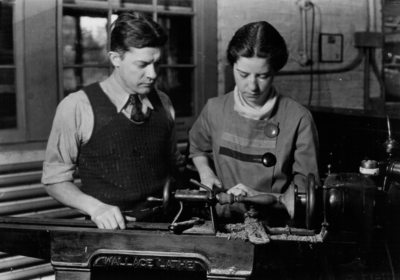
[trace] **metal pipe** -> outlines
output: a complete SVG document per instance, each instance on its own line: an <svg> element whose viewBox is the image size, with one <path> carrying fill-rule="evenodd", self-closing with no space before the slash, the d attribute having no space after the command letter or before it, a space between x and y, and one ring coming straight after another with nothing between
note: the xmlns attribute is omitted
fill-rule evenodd
<svg viewBox="0 0 400 280"><path fill-rule="evenodd" d="M359 48L357 57L350 63L346 66L334 69L315 70L311 71L310 70L290 71L278 71L276 74L276 76L299 75L304 75L315 74L319 75L324 74L329 74L340 73L350 71L354 69L362 62L364 55L363 53Z"/></svg>
<svg viewBox="0 0 400 280"><path fill-rule="evenodd" d="M369 99L370 97L370 89L369 85L370 75L370 66L369 68L370 60L370 48L365 48L365 54L364 73L364 109L369 109L370 105Z"/></svg>
<svg viewBox="0 0 400 280"><path fill-rule="evenodd" d="M36 162L27 162L23 163L11 164L0 165L0 174L13 173L21 171L27 172L26 171L42 170L43 166L43 161L38 161Z"/></svg>
<svg viewBox="0 0 400 280"><path fill-rule="evenodd" d="M21 269L13 270L1 273L0 274L0 279L6 280L9 279L29 279L46 276L54 274L54 271L52 266L50 263L46 263L39 266L30 267Z"/></svg>
<svg viewBox="0 0 400 280"><path fill-rule="evenodd" d="M47 196L47 194L45 190L41 184L37 184L33 185L30 185L18 186L6 188L0 188L0 203L3 202L15 200L27 199L42 196Z"/></svg>
<svg viewBox="0 0 400 280"><path fill-rule="evenodd" d="M10 215L13 217L26 217L33 218L54 219L71 219L84 218L84 215L78 211L68 207L66 208L58 208L49 210L39 211L32 212L14 215Z"/></svg>
<svg viewBox="0 0 400 280"><path fill-rule="evenodd" d="M18 173L12 174L0 175L0 187L10 186L17 185L32 183L40 183L42 175L42 171L32 171L30 172Z"/></svg>
<svg viewBox="0 0 400 280"><path fill-rule="evenodd" d="M32 212L39 210L53 208L60 207L62 204L51 197L46 197L42 198L38 198L26 200L21 200L9 202L1 203L0 206L0 215L8 215L15 214L23 212L31 211Z"/></svg>
<svg viewBox="0 0 400 280"><path fill-rule="evenodd" d="M0 259L0 270L4 271L5 270L11 270L9 269L15 270L23 266L30 266L42 264L44 261L40 259L22 256L9 256L5 258Z"/></svg>

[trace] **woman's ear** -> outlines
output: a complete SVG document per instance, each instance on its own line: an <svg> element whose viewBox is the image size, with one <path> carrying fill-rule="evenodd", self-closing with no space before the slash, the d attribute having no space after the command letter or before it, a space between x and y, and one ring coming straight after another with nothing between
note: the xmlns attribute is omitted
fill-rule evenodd
<svg viewBox="0 0 400 280"><path fill-rule="evenodd" d="M119 66L121 62L121 57L119 53L112 51L111 50L108 54L109 57L111 62L112 63L114 67L119 67Z"/></svg>

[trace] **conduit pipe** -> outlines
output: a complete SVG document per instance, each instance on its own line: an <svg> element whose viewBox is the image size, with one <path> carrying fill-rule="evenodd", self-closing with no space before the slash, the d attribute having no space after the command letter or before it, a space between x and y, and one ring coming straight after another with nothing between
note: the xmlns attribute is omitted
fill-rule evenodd
<svg viewBox="0 0 400 280"><path fill-rule="evenodd" d="M295 75L302 75L317 74L321 75L322 74L329 74L346 72L355 69L362 62L364 55L364 54L359 48L357 56L352 62L347 65L346 66L334 69L313 70L313 71L309 70L283 71L278 71L276 74L277 76L282 75L280 76Z"/></svg>

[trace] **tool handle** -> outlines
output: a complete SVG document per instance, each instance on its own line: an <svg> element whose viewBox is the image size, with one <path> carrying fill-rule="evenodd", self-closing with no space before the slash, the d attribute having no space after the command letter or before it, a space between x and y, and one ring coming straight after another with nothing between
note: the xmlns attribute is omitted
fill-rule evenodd
<svg viewBox="0 0 400 280"><path fill-rule="evenodd" d="M234 202L245 203L264 205L271 205L279 201L279 195L269 194L264 194L247 197L245 196L235 196L231 194L221 193L217 195L220 204L233 204Z"/></svg>

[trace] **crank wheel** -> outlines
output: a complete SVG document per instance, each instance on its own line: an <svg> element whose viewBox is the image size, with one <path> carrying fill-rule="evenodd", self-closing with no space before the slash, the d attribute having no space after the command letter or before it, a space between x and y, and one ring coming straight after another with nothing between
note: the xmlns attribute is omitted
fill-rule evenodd
<svg viewBox="0 0 400 280"><path fill-rule="evenodd" d="M164 186L163 195L163 206L164 212L166 215L169 211L170 207L172 203L171 200L173 196L172 195L172 181L171 177L168 177Z"/></svg>
<svg viewBox="0 0 400 280"><path fill-rule="evenodd" d="M315 206L316 202L315 189L315 176L313 173L309 173L307 177L306 186L306 227L311 230L314 229L315 224Z"/></svg>

